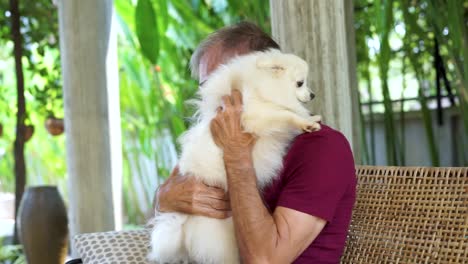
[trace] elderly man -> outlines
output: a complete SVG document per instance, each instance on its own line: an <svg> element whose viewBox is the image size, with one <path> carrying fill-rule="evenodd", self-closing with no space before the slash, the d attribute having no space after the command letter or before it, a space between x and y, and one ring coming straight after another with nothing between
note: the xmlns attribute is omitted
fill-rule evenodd
<svg viewBox="0 0 468 264"><path fill-rule="evenodd" d="M256 140L253 135L243 132L240 122L242 107L241 93L234 91L231 95L223 98L224 104L211 124L211 131L215 142L223 151L229 189L228 195L221 189L198 182L192 177L185 177L175 168L171 175L155 195L156 209L162 212L179 212L217 218L233 217L237 241L243 263L338 263L342 254L350 221L352 208L354 204L356 183L353 156L348 142L342 134L323 124L320 131L302 134L295 138L284 158L282 171L271 185L260 192L257 187L251 152ZM208 37L198 48L192 57L191 63L193 75L203 84L217 67L234 56L279 47L269 36L256 26L250 23L243 22L233 26L221 29Z"/></svg>

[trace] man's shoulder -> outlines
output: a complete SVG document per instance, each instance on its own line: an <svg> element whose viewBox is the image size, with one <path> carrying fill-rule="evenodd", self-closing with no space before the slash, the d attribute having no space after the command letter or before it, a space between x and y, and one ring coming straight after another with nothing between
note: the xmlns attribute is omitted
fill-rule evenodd
<svg viewBox="0 0 468 264"><path fill-rule="evenodd" d="M284 163L285 172L292 172L299 167L308 168L303 172L309 175L312 170L315 175L344 174L354 174L355 167L353 154L349 143L345 136L340 132L326 125L322 125L321 130L309 133L305 133L300 135L295 138L285 158Z"/></svg>
<svg viewBox="0 0 468 264"><path fill-rule="evenodd" d="M304 133L297 136L292 143L292 149L300 149L303 151L307 151L310 149L316 151L318 147L319 149L325 148L329 149L330 148L349 149L349 143L345 136L339 131L327 125L321 124L321 130L308 133Z"/></svg>
<svg viewBox="0 0 468 264"><path fill-rule="evenodd" d="M348 141L342 133L326 125L322 125L322 129L314 132L301 134L295 138L288 153L285 158L284 163L283 178L290 180L296 180L306 185L314 186L319 182L337 181L331 185L334 185L339 183L346 184L350 182L343 179L355 179L355 167L353 154Z"/></svg>

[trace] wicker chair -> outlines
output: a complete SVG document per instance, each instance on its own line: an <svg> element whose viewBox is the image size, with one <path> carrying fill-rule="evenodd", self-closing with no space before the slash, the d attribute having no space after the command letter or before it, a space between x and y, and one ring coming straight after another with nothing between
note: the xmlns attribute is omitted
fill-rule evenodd
<svg viewBox="0 0 468 264"><path fill-rule="evenodd" d="M468 168L373 167L367 166L357 166L358 186L357 201L354 211L345 251L342 258L342 263L358 264L403 263L468 263ZM117 237L128 242L147 244L147 241L138 241L133 237L141 237L130 234L142 231L127 231L106 235L102 232L99 236L109 236L109 242ZM142 246L143 251L141 255L146 255L146 247ZM81 253L89 255L90 251ZM101 261L93 263L105 263Z"/></svg>
<svg viewBox="0 0 468 264"><path fill-rule="evenodd" d="M354 210L346 248L341 262L354 264L367 263L468 263L468 168L371 167L365 166L357 167L358 183L357 201Z"/></svg>

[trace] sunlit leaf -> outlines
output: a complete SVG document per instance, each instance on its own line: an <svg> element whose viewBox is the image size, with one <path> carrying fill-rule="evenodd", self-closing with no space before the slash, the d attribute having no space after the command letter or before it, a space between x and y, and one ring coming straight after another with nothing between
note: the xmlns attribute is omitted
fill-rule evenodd
<svg viewBox="0 0 468 264"><path fill-rule="evenodd" d="M157 21L155 11L151 0L138 0L135 12L135 28L137 37L139 41L142 53L154 66L157 62L159 50L159 41Z"/></svg>

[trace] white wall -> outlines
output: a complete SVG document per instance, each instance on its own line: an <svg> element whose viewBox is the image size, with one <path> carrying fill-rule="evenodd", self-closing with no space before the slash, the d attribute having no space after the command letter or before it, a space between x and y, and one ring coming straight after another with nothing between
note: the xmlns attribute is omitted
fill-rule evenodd
<svg viewBox="0 0 468 264"><path fill-rule="evenodd" d="M467 158L468 156L468 139L466 134L462 134L463 123L456 109L444 109L443 116L444 122L442 126L437 125L436 111L432 111L433 128L436 144L439 150L440 166L463 166L462 156L456 152L464 151ZM405 138L406 142L405 146L406 166L432 166L428 142L421 112L407 112L405 115ZM376 165L387 165L385 139L385 132L382 114L375 114L375 133ZM366 135L369 148L370 148L370 136L371 132L369 122L369 117L366 115ZM399 113L395 114L396 133L400 134L400 124ZM464 142L465 149L463 149L463 140Z"/></svg>

